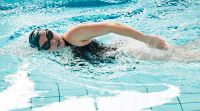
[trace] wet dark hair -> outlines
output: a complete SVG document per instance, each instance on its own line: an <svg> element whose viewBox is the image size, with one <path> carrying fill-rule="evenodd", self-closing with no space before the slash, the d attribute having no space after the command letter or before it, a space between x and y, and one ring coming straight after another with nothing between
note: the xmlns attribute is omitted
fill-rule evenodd
<svg viewBox="0 0 200 111"><path fill-rule="evenodd" d="M39 28L34 29L30 34L29 36L29 40L30 46L33 48L37 48L35 47L39 48L40 47L39 42L40 37L39 32L42 30Z"/></svg>

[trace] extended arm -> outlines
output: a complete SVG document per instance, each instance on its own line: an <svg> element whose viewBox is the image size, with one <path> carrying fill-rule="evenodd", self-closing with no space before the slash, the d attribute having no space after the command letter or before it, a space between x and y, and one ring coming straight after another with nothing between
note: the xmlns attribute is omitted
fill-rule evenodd
<svg viewBox="0 0 200 111"><path fill-rule="evenodd" d="M128 37L130 37L140 41L156 47L160 49L163 49L166 45L164 41L158 37L154 36L149 36L145 35L141 32L137 31L132 28L128 27L128 26L116 23L94 23L90 24L84 24L78 25L74 27L70 30L64 34L64 36L68 42L69 42L74 45L78 46L82 46L86 45L90 43L92 38L104 35L109 33L113 33Z"/></svg>

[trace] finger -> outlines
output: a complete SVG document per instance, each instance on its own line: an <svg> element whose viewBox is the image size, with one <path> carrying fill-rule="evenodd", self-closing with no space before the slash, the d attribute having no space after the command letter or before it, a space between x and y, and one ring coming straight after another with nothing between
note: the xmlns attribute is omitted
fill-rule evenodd
<svg viewBox="0 0 200 111"><path fill-rule="evenodd" d="M168 49L168 45L164 43L162 49L167 50Z"/></svg>
<svg viewBox="0 0 200 111"><path fill-rule="evenodd" d="M161 49L167 50L168 49L166 44L165 41L160 41L158 45L158 48Z"/></svg>

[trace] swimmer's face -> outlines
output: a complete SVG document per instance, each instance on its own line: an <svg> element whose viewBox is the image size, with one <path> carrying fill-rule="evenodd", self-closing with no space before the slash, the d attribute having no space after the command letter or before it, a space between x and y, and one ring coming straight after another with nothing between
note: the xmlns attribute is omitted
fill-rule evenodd
<svg viewBox="0 0 200 111"><path fill-rule="evenodd" d="M50 30L41 30L38 35L40 36L39 40L39 44L40 48L44 49L45 50L53 50L63 48L65 45L64 40L60 37L62 36L60 36L56 33Z"/></svg>

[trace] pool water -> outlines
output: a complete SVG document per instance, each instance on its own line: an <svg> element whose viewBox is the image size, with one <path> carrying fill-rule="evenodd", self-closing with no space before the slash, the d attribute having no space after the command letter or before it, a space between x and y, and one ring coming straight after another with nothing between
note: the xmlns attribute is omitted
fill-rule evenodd
<svg viewBox="0 0 200 111"><path fill-rule="evenodd" d="M146 0L144 1L132 0L51 0L47 1L43 0L38 1L36 0L3 0L0 4L0 86L0 109L3 111L59 111L67 110L80 111L168 111L200 111L200 47L199 43L200 37L200 1L196 0ZM29 47L28 40L29 33L36 27L47 28L55 31L61 34L75 25L82 23L105 22L115 22L124 24L134 28L147 34L159 35L165 39L169 45L177 47L177 53L170 57L166 56L174 50L162 51L150 48L146 45L132 39L113 34L110 34L97 38L96 41L106 47L116 47L120 50L113 50L106 52L100 56L94 55L87 51L84 52L84 57L79 56L75 56L72 49L68 47L64 49L50 52L46 51L38 51Z"/></svg>

